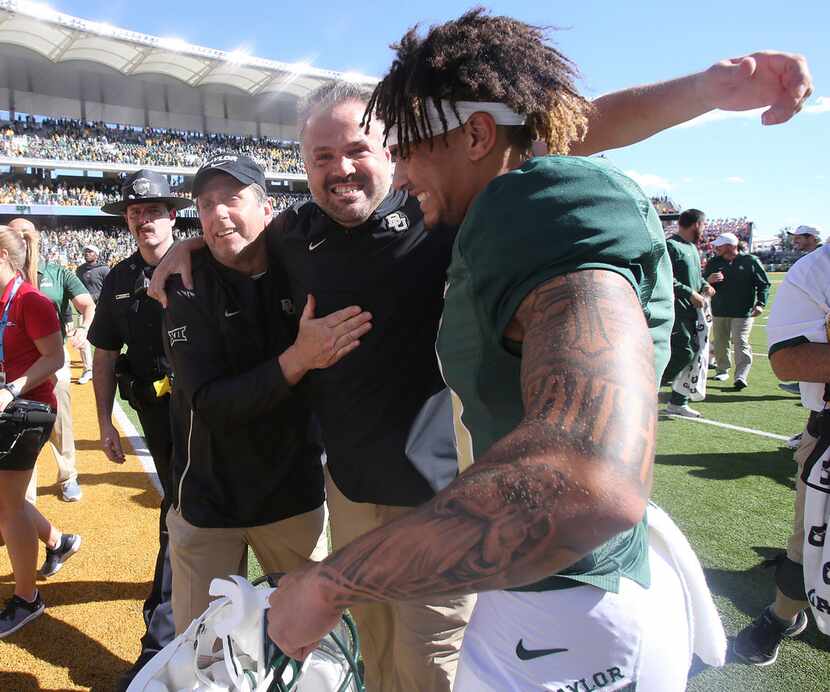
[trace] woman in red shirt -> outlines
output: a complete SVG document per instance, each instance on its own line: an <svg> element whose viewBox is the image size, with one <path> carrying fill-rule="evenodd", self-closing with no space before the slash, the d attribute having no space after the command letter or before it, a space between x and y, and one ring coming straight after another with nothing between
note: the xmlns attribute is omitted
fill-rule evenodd
<svg viewBox="0 0 830 692"><path fill-rule="evenodd" d="M56 404L51 376L63 365L64 355L59 321L51 301L24 279L36 272L38 256L32 238L0 225L0 411L4 411L18 398L43 402L54 409ZM8 549L15 579L14 595L0 614L0 638L9 635L43 612L44 603L35 585L38 536L47 543L47 564L51 553L74 553L81 542L78 536L62 536L24 497L39 451L49 436L51 425L25 429L22 435L14 424L0 420L0 532Z"/></svg>

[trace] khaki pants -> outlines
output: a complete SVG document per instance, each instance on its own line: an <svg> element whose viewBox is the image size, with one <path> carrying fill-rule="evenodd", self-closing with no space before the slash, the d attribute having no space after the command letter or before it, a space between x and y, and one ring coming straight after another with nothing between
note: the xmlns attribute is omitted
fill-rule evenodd
<svg viewBox="0 0 830 692"><path fill-rule="evenodd" d="M62 483L68 480L77 480L76 454L72 421L71 399L70 394L71 374L69 362L69 356L65 348L65 365L56 372L56 383L54 389L57 404L56 419L49 440L58 469L58 482ZM37 466L35 466L26 494L26 500L35 505L37 492Z"/></svg>
<svg viewBox="0 0 830 692"><path fill-rule="evenodd" d="M714 317L713 334L716 368L718 373L728 372L732 366L730 350L734 349L736 363L734 379L747 382L749 373L752 363L752 352L749 340L754 318L749 317L745 318Z"/></svg>
<svg viewBox="0 0 830 692"><path fill-rule="evenodd" d="M475 596L429 598L427 602L394 602L365 604L352 607L350 611L357 623L364 663L367 692L449 692L452 688L465 629L475 602ZM408 512L410 508L350 502L336 487L330 476L326 473L327 503L329 507L333 547L337 549L365 533L389 522Z"/></svg>
<svg viewBox="0 0 830 692"><path fill-rule="evenodd" d="M266 525L244 528L199 528L186 521L173 507L167 512L167 522L172 573L172 601L174 622L177 635L186 629L194 619L203 613L213 599L209 594L209 586L212 579L233 574L247 576L246 547L252 548L265 573L284 572L300 567L309 559L319 561L326 557L328 550L325 528L325 507L321 506L315 510Z"/></svg>

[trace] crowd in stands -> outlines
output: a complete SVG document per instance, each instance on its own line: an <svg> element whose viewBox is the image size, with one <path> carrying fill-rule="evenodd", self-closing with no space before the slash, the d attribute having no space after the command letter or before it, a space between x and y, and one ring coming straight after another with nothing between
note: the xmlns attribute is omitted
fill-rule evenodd
<svg viewBox="0 0 830 692"><path fill-rule="evenodd" d="M118 201L121 197L118 185L105 183L95 184L83 183L72 185L63 182L41 181L30 183L8 177L0 181L0 204L8 204L27 205L36 204L66 206L90 206L99 207L109 202ZM310 197L307 193L272 193L271 197L274 202L276 211L281 211ZM180 192L173 190L172 194L178 196L187 196L186 192Z"/></svg>
<svg viewBox="0 0 830 692"><path fill-rule="evenodd" d="M702 255L708 257L715 253L711 243L720 235L727 232L735 234L741 241L751 242L751 235L752 225L746 217L739 218L719 219L707 219L703 237L701 240L700 247Z"/></svg>
<svg viewBox="0 0 830 692"><path fill-rule="evenodd" d="M53 183L40 182L36 184L27 184L18 180L8 178L0 182L0 204L79 206L100 206L120 199L116 185L98 185L94 186L86 184L68 185L62 182Z"/></svg>
<svg viewBox="0 0 830 692"><path fill-rule="evenodd" d="M752 223L745 217L739 218L715 219L706 219L706 225L704 229L704 234L699 245L701 259L703 263L714 254L713 241L720 235L727 232L734 233L738 238L749 246L751 245ZM663 220L663 227L667 238L677 232L677 221L669 221Z"/></svg>
<svg viewBox="0 0 830 692"><path fill-rule="evenodd" d="M258 160L270 171L303 174L304 170L299 144L266 138L119 126L111 126L101 122L85 122L69 119L43 119L26 116L26 118L0 122L0 156L12 158L28 158L73 161L89 161L143 165L194 167L214 153L226 150L248 155Z"/></svg>
<svg viewBox="0 0 830 692"><path fill-rule="evenodd" d="M126 228L116 227L105 229L88 227L80 228L66 225L52 228L41 228L41 240L40 251L43 258L73 269L83 262L83 248L89 245L95 245L100 251L99 260L112 265L134 253L137 248L135 241ZM173 233L179 239L200 235L202 231L198 228L177 229Z"/></svg>

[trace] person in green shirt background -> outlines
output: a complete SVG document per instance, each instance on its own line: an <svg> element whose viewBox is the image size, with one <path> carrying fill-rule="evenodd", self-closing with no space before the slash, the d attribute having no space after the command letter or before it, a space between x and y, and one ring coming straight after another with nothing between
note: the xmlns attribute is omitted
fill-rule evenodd
<svg viewBox="0 0 830 692"><path fill-rule="evenodd" d="M752 353L749 338L754 321L764 310L770 289L770 282L761 263L754 255L739 253L738 249L739 239L733 233L723 233L712 243L717 255L707 262L704 278L710 283L717 286L717 292L712 300L712 311L714 319L713 335L716 371L715 380L725 381L732 366L730 350L730 344L734 348L735 358L734 387L738 390L746 389L752 361Z"/></svg>
<svg viewBox="0 0 830 692"><path fill-rule="evenodd" d="M65 315L69 309L70 302L81 316L81 320L70 339L70 343L79 350L84 347L88 328L94 317L95 305L88 291L74 273L58 264L41 259L38 268L38 289L52 301L58 314L64 339L67 335ZM61 497L64 501L73 502L81 499L82 493L77 477L76 454L72 424L70 388L70 358L67 352L63 366L56 374L57 380L54 391L58 403L56 420L50 437L50 441L58 469L58 481L61 487ZM28 219L18 218L9 222L9 227L20 232L38 233L35 227ZM27 499L34 504L37 486L36 466L27 493Z"/></svg>
<svg viewBox="0 0 830 692"><path fill-rule="evenodd" d="M667 248L673 270L674 304L675 317L671 335L671 357L662 380L670 385L677 375L692 363L697 351L696 327L697 323L697 309L704 307L705 301L715 295L715 290L703 280L698 246L705 223L705 214L696 208L682 211L678 221L678 232L667 240ZM672 390L670 402L665 409L667 413L689 417L701 417L700 413L688 406L688 396Z"/></svg>

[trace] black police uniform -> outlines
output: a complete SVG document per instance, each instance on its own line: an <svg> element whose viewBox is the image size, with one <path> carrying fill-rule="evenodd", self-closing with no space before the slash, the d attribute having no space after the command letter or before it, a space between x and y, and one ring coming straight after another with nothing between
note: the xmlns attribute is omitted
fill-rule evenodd
<svg viewBox="0 0 830 692"><path fill-rule="evenodd" d="M162 306L146 294L152 269L137 250L133 255L115 265L105 279L88 339L95 347L118 353L127 345L126 360L122 355L116 365L116 375L120 393L137 412L148 448L155 464L164 495L161 504L159 530L160 547L156 563L152 589L143 607L147 631L142 640L142 655L159 650L173 639L174 633L170 595L170 567L167 553L168 539L165 518L172 492L171 487L172 440L170 422L170 395L156 396L154 384L170 372L162 340Z"/></svg>
<svg viewBox="0 0 830 692"><path fill-rule="evenodd" d="M167 286L169 301L164 320L166 350L175 373L172 400L173 422L173 507L188 523L201 528L228 528L261 526L320 508L324 500L321 450L310 434L310 415L305 403L291 392L276 358L296 340L296 321L286 279L274 269L255 279L220 264L205 247L193 255L194 291L187 290L176 275Z"/></svg>
<svg viewBox="0 0 830 692"><path fill-rule="evenodd" d="M354 304L373 313L373 327L356 350L331 367L306 374L311 408L320 421L329 471L339 490L351 501L400 506L418 506L457 473L449 396L441 376L433 347L443 306L443 292L455 231L442 227L426 231L418 202L402 190L390 193L366 222L349 230L336 223L311 201L285 211L265 230L270 265L282 267L289 276L298 312L309 293L315 295L318 317ZM438 468L443 478L429 477Z"/></svg>

